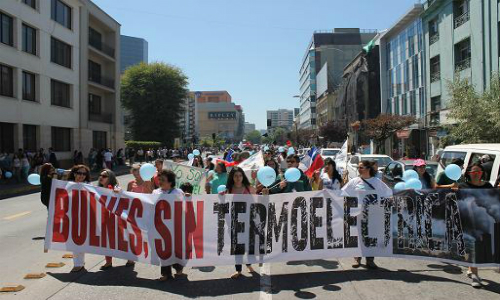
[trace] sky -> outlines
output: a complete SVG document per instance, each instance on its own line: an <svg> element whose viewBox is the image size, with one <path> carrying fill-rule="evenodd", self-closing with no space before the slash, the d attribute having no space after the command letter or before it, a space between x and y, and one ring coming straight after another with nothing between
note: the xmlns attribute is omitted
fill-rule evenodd
<svg viewBox="0 0 500 300"><path fill-rule="evenodd" d="M283 108L292 109L299 106L299 99L292 96L299 94L299 69L307 47L315 30L330 30L337 28L385 29L390 27L419 0L213 0L92 0L121 24L121 34L143 38L149 42L149 62L159 61L178 66L189 78L189 90L194 91L227 90L236 104L242 105L247 122L256 124L257 129L266 129L266 110Z"/></svg>

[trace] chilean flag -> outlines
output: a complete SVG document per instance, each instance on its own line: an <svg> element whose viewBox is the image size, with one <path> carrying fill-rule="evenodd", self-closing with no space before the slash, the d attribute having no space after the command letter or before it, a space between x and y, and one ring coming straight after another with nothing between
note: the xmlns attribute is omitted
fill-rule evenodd
<svg viewBox="0 0 500 300"><path fill-rule="evenodd" d="M317 170L322 168L324 166L324 162L320 154L318 149L316 147L312 147L307 153L301 161L301 165L303 165L305 170L304 172L308 177L312 177L313 173Z"/></svg>

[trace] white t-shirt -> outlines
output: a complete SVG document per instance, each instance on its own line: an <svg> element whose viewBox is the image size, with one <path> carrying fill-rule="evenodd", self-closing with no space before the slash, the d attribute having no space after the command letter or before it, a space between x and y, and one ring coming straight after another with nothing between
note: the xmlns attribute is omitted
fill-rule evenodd
<svg viewBox="0 0 500 300"><path fill-rule="evenodd" d="M342 189L344 196L356 196L359 191L375 192L379 197L385 197L383 198L391 197L393 194L392 190L383 182L379 179L374 177L368 179L364 179L364 180L360 177L356 177L349 181ZM369 186L372 184L373 188ZM367 181L370 185L366 184Z"/></svg>
<svg viewBox="0 0 500 300"><path fill-rule="evenodd" d="M105 152L104 154L104 158L106 162L108 162L112 161L113 154L110 152Z"/></svg>
<svg viewBox="0 0 500 300"><path fill-rule="evenodd" d="M180 189L176 188L169 190L163 190L160 188L156 189L151 193L154 195L163 195L161 194L177 195L184 196L184 192Z"/></svg>
<svg viewBox="0 0 500 300"><path fill-rule="evenodd" d="M324 189L333 190L340 190L340 183L338 179L333 179L333 182L330 178L327 173L323 173L322 175L321 173L321 179L323 183L323 187Z"/></svg>

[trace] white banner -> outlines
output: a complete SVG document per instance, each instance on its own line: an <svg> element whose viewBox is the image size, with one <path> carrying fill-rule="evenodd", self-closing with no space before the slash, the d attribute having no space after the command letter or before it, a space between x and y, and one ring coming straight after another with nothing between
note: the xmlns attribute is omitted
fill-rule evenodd
<svg viewBox="0 0 500 300"><path fill-rule="evenodd" d="M163 167L169 170L172 170L176 175L176 187L179 188L183 183L188 182L193 186L193 194L206 194L205 187L207 173L204 169L188 166L170 161L164 161Z"/></svg>

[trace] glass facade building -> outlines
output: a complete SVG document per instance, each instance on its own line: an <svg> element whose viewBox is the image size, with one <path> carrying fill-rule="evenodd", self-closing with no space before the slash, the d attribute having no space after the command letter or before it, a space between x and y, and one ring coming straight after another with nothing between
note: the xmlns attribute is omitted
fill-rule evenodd
<svg viewBox="0 0 500 300"><path fill-rule="evenodd" d="M143 62L148 63L148 42L141 38L133 37L122 35L120 37L120 47L121 51L120 62L121 74L129 67L138 63Z"/></svg>

